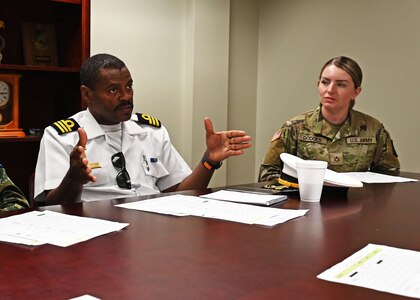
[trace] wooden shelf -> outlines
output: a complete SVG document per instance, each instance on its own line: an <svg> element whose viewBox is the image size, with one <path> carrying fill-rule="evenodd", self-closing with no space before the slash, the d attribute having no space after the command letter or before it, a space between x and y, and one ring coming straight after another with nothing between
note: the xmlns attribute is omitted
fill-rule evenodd
<svg viewBox="0 0 420 300"><path fill-rule="evenodd" d="M41 136L26 136L24 137L4 137L0 138L0 144L3 143L11 143L16 142L20 143L29 142L37 142L39 143L41 139Z"/></svg>
<svg viewBox="0 0 420 300"><path fill-rule="evenodd" d="M64 3L77 4L79 5L83 2L80 0L50 0L53 2L59 2Z"/></svg>
<svg viewBox="0 0 420 300"><path fill-rule="evenodd" d="M9 71L38 71L43 72L41 71L54 72L69 72L78 73L80 68L76 67L66 67L48 66L44 66L24 65L4 64L0 64L0 73L2 70Z"/></svg>
<svg viewBox="0 0 420 300"><path fill-rule="evenodd" d="M66 118L86 107L81 99L79 88L80 83L79 74L80 67L84 60L90 56L90 0L0 0L0 20L4 21L5 27L0 33L6 42L6 48L2 50L3 59L0 65L0 74L20 74L19 89L19 127L27 134L30 128L44 129L55 121L61 119ZM6 137L0 138L0 163L6 167L9 176L22 190L29 199L30 192L28 179L34 173L39 149L40 136L32 136L28 135L24 137ZM49 24L54 25L57 46L58 66L45 66L25 64L22 24L27 22Z"/></svg>

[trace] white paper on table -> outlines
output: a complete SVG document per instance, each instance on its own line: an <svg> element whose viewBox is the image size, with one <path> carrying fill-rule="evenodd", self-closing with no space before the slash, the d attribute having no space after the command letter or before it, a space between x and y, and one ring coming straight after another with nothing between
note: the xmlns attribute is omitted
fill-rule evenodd
<svg viewBox="0 0 420 300"><path fill-rule="evenodd" d="M79 296L74 298L68 299L71 300L101 300L101 299L87 294L85 295Z"/></svg>
<svg viewBox="0 0 420 300"><path fill-rule="evenodd" d="M222 201L191 196L179 195L171 195L162 197L122 204L114 205L118 207L131 209L180 216L194 216L220 219L249 224L256 224L268 226L273 226L304 215L308 209L298 210L273 208Z"/></svg>
<svg viewBox="0 0 420 300"><path fill-rule="evenodd" d="M343 174L347 175L353 178L361 181L365 183L389 183L408 182L414 182L418 181L417 179L407 178L398 176L394 176L372 172L344 172Z"/></svg>
<svg viewBox="0 0 420 300"><path fill-rule="evenodd" d="M420 298L420 252L398 248L381 245L369 244L346 259L320 274L317 277L324 280L363 287L400 295L411 297Z"/></svg>
<svg viewBox="0 0 420 300"><path fill-rule="evenodd" d="M283 223L292 219L300 217L305 215L309 209L300 209L296 210L290 209L282 209L282 210L281 214L277 214L277 215L267 219L265 219L255 223L255 224L267 226L273 226L277 224Z"/></svg>
<svg viewBox="0 0 420 300"><path fill-rule="evenodd" d="M264 193L251 192L234 190L221 190L215 192L199 196L202 198L206 198L225 201L250 204L255 204L268 206L279 202L287 200L287 195L271 195Z"/></svg>
<svg viewBox="0 0 420 300"><path fill-rule="evenodd" d="M33 239L29 237L18 236L14 235L14 231L13 233L0 233L0 241L12 243L27 245L32 246L36 246L45 244L45 242ZM1 227L3 225L1 224L0 224ZM3 231L3 227L2 230L0 231Z"/></svg>
<svg viewBox="0 0 420 300"><path fill-rule="evenodd" d="M159 197L145 200L115 205L117 207L143 211L180 216L187 216L191 214L185 209L194 204L194 202L197 197L193 196L183 195L171 195L169 196Z"/></svg>
<svg viewBox="0 0 420 300"><path fill-rule="evenodd" d="M29 245L37 245L46 243L58 246L64 247L115 231L120 230L129 225L128 223L121 223L98 219L68 215L56 212L45 210L47 211L33 211L0 219L0 240L3 241L19 243Z"/></svg>

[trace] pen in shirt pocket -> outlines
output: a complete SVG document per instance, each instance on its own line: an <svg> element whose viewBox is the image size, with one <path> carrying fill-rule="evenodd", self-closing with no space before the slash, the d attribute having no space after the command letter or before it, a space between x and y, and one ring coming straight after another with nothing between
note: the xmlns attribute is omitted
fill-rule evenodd
<svg viewBox="0 0 420 300"><path fill-rule="evenodd" d="M150 172L150 169L146 155L143 155L143 162L148 172L149 170Z"/></svg>

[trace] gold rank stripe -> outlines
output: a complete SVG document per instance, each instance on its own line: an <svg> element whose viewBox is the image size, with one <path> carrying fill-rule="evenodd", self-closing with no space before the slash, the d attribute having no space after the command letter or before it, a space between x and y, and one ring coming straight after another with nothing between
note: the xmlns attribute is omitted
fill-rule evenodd
<svg viewBox="0 0 420 300"><path fill-rule="evenodd" d="M69 132L69 129L64 125L66 124L62 124L62 121L58 121L54 123L63 133L68 132Z"/></svg>
<svg viewBox="0 0 420 300"><path fill-rule="evenodd" d="M72 132L77 130L80 127L78 123L72 119L67 119L63 120L60 120L53 123L53 126L57 131L60 135L66 133Z"/></svg>
<svg viewBox="0 0 420 300"><path fill-rule="evenodd" d="M144 113L135 113L136 117L134 118L132 118L132 120L139 124L143 124L148 125L155 127L159 127L158 128L162 126L161 121L156 118Z"/></svg>
<svg viewBox="0 0 420 300"><path fill-rule="evenodd" d="M277 178L278 183L279 183L284 186L291 188L299 188L299 187L298 183L296 183L290 182L280 178Z"/></svg>
<svg viewBox="0 0 420 300"><path fill-rule="evenodd" d="M74 122L73 122L70 120L61 120L54 123L61 129L63 133L66 132L71 132L73 127L74 127Z"/></svg>
<svg viewBox="0 0 420 300"><path fill-rule="evenodd" d="M142 114L141 116L143 119L148 121L150 125L153 125L159 127L160 125L160 124L159 120L151 116L146 114Z"/></svg>

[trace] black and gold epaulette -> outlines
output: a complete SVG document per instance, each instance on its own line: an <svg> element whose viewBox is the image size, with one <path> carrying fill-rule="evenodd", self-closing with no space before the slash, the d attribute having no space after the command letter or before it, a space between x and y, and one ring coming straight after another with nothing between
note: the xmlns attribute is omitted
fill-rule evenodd
<svg viewBox="0 0 420 300"><path fill-rule="evenodd" d="M65 119L57 121L50 125L58 132L59 136L60 135L76 131L80 126L74 119L70 118L69 119Z"/></svg>
<svg viewBox="0 0 420 300"><path fill-rule="evenodd" d="M137 119L137 121L134 117L132 120L139 124L144 124L160 128L161 126L161 122L157 119L147 114L141 113L136 113Z"/></svg>

